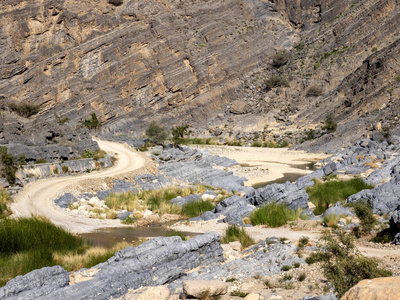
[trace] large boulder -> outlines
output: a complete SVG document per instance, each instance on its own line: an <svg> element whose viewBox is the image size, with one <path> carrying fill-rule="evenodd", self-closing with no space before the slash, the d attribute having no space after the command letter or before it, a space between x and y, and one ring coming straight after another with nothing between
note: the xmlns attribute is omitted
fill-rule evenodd
<svg viewBox="0 0 400 300"><path fill-rule="evenodd" d="M345 294L340 300L375 300L379 299L392 300L398 300L400 293L400 277L387 277L383 278L368 279L363 280L349 290Z"/></svg>
<svg viewBox="0 0 400 300"><path fill-rule="evenodd" d="M230 109L230 112L234 114L245 114L247 111L247 103L243 101L239 100L237 100L233 102Z"/></svg>

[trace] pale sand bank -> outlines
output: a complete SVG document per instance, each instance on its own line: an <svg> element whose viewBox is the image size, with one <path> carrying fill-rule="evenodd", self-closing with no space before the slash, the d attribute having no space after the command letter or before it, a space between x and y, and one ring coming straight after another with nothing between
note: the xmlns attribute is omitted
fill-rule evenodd
<svg viewBox="0 0 400 300"><path fill-rule="evenodd" d="M228 169L233 171L236 176L245 176L248 180L244 185L251 186L257 183L273 181L284 177L285 174L297 174L301 176L309 174L313 171L305 168L307 165L313 162L317 162L329 156L324 154L307 153L303 151L295 151L284 148L268 148L246 147L218 146L212 145L199 145L198 148L207 148L212 155L218 155L227 157L235 160L241 165Z"/></svg>

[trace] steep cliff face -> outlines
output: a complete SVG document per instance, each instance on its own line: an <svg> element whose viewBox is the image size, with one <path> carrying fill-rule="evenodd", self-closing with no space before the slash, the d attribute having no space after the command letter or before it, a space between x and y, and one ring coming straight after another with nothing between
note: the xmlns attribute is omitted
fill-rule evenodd
<svg viewBox="0 0 400 300"><path fill-rule="evenodd" d="M140 134L149 120L159 120L165 125L191 123L197 135L222 130L230 137L240 137L240 132L262 132L267 126L284 139L283 131L297 133L297 142L305 129L321 127L320 123L331 113L339 124L337 134L318 141L332 140L332 145L337 144L336 138L344 140L367 134L366 127L382 119L386 122L390 116L394 121L387 125L396 126L396 113L400 84L398 54L399 1L393 0L344 1L300 0L225 0L200 1L148 0L139 2L127 0L117 7L106 0L89 1L63 0L24 1L9 0L1 2L0 25L0 94L7 115L14 116L6 107L13 101L40 105L40 112L29 120L19 119L27 128L34 118L37 125L57 123L54 113L70 118L68 130L73 130L78 123L93 111L99 116L105 130L118 130ZM289 81L289 85L265 90L265 80L272 76L281 76ZM277 51L287 50L287 63L277 67L270 63ZM312 87L318 87L319 92L311 97L308 91Z"/></svg>
<svg viewBox="0 0 400 300"><path fill-rule="evenodd" d="M291 27L280 20L273 3L258 1L233 0L223 1L125 1L121 6L114 6L104 1L7 1L0 16L1 32L1 70L0 93L9 101L25 101L41 105L41 119L53 119L53 111L61 112L74 121L84 117L91 111L98 113L105 124L139 123L155 116L176 123L170 118L185 118L189 116L204 119L222 110L227 103L238 97L235 91L240 85L239 77L265 63L266 59L278 49L292 47L297 38Z"/></svg>

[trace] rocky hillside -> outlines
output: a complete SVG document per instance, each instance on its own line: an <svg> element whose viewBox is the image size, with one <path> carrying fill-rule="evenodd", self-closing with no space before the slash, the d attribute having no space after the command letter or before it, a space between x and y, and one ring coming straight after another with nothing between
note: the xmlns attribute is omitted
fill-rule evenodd
<svg viewBox="0 0 400 300"><path fill-rule="evenodd" d="M93 112L99 117L105 131L129 132L139 136L148 121L157 120L168 126L186 123L192 124L196 135L211 135L222 132L222 137L236 138L257 133L267 133L280 139L287 138L293 143L302 139L305 130L320 128L329 113L339 125L336 132L306 143L303 147L320 151L319 144L330 142L328 147L333 148L346 144L353 138L368 134L369 126L380 121L393 128L397 125L398 97L400 93L400 73L398 61L399 41L397 30L399 23L399 1L393 0L344 1L244 0L181 1L169 0L156 1L58 0L30 1L8 0L2 2L0 17L0 93L4 115L15 118L9 107L16 103L39 105L39 112L21 121L29 127L32 122L38 126L51 126L59 121L58 117L70 119L67 132L74 131L76 126Z"/></svg>

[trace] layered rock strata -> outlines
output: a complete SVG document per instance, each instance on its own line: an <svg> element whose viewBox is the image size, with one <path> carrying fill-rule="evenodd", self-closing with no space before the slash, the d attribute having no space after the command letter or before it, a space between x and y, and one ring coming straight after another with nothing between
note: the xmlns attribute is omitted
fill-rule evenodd
<svg viewBox="0 0 400 300"><path fill-rule="evenodd" d="M184 275L188 270L204 265L223 260L222 255L223 251L220 245L220 236L214 232L194 237L188 241L183 242L180 237L159 237L148 241L137 247L128 247L118 252L106 262L93 267L89 278L85 281L69 285L68 273L59 266L37 270L9 281L5 287L0 288L0 299L35 299L39 297L43 299L72 299L85 298L108 299L112 297L119 297L127 293L129 289L136 289L142 286L156 286L171 282ZM82 269L83 274L89 273Z"/></svg>

